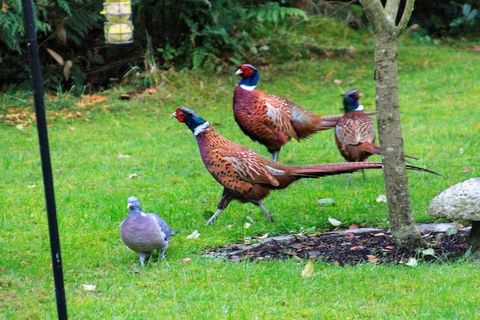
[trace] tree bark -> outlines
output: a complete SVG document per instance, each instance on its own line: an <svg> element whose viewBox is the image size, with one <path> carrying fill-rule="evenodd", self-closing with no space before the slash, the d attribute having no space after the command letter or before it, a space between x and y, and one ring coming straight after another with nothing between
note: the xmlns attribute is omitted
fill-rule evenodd
<svg viewBox="0 0 480 320"><path fill-rule="evenodd" d="M421 243L421 237L420 232L416 226L412 213L407 180L403 147L403 141L401 132L397 81L397 48L395 40L389 35L375 35L375 43L376 105L378 113L378 125L380 144L383 153L384 175L384 181L387 198L391 233L399 245L417 245Z"/></svg>
<svg viewBox="0 0 480 320"><path fill-rule="evenodd" d="M397 244L403 246L420 245L422 240L420 232L415 223L412 213L407 180L400 121L397 80L398 76L396 39L408 22L413 8L414 0L408 0L398 26L396 22L400 0L387 0L385 8L379 0L360 0L365 12L374 32L375 46L375 78L376 106L378 114L378 122L380 143L383 154L382 159L384 167L384 178L391 232Z"/></svg>

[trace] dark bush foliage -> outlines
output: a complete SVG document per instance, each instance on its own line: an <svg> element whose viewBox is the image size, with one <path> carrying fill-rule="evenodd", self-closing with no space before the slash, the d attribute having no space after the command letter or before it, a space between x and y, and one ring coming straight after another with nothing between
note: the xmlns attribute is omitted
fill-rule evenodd
<svg viewBox="0 0 480 320"><path fill-rule="evenodd" d="M299 9L284 6L281 1L182 0L133 0L133 22L135 26L135 43L130 46L105 46L103 35L103 19L100 15L102 5L100 1L83 0L55 0L51 2L40 0L37 4L37 10L40 50L44 67L46 87L54 90L65 89L81 92L88 86L97 88L105 86L113 79L117 79L137 66L144 70L149 71L175 66L192 68L203 67L220 70L227 64L238 64L254 47L255 33L291 18L307 19L305 12ZM28 78L28 74L25 49L23 43L23 31L21 11L18 0L4 0L4 6L0 13L0 85L25 82Z"/></svg>

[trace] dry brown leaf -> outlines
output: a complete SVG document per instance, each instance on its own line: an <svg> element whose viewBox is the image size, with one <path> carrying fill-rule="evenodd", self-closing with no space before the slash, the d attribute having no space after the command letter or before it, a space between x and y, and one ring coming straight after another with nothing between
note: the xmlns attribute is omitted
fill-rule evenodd
<svg viewBox="0 0 480 320"><path fill-rule="evenodd" d="M191 258L187 257L185 258L183 258L182 261L183 263L187 263L191 262Z"/></svg>
<svg viewBox="0 0 480 320"><path fill-rule="evenodd" d="M154 94L157 93L157 89L154 87L150 87L146 89L145 92L146 93L152 95L150 94Z"/></svg>
<svg viewBox="0 0 480 320"><path fill-rule="evenodd" d="M355 230L360 228L357 226L357 225L353 224L349 226L348 230Z"/></svg>
<svg viewBox="0 0 480 320"><path fill-rule="evenodd" d="M355 251L362 250L366 247L365 246L359 245L358 246L354 246L350 248L351 251Z"/></svg>
<svg viewBox="0 0 480 320"><path fill-rule="evenodd" d="M378 262L378 258L376 256L372 255L367 255L368 262L372 263L373 264L377 264Z"/></svg>

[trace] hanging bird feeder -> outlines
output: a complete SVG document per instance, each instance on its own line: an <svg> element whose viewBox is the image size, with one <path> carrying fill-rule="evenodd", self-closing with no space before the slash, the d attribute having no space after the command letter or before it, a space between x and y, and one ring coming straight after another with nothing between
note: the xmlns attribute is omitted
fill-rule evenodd
<svg viewBox="0 0 480 320"><path fill-rule="evenodd" d="M104 32L107 45L108 44L128 44L133 43L133 25L131 21L131 16L132 12L130 0L107 0L104 4L104 9L101 13L105 16L107 20L104 26Z"/></svg>

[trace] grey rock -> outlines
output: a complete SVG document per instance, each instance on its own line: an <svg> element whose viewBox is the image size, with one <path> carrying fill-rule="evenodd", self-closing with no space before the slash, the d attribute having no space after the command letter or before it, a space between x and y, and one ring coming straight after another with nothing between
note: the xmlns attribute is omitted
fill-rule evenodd
<svg viewBox="0 0 480 320"><path fill-rule="evenodd" d="M143 265L147 257L149 257L154 250L159 250L161 257L165 257L165 253L169 243L172 233L167 223L160 217L156 214L152 213L144 213L141 208L139 200L133 196L128 199L129 214L120 226L120 234L121 238L127 247L139 254L140 263Z"/></svg>
<svg viewBox="0 0 480 320"><path fill-rule="evenodd" d="M445 190L433 198L428 209L429 214L435 217L444 217L452 219L459 219L473 221L480 221L480 178L473 178L457 184L456 184Z"/></svg>

